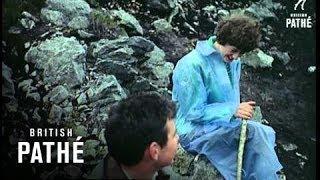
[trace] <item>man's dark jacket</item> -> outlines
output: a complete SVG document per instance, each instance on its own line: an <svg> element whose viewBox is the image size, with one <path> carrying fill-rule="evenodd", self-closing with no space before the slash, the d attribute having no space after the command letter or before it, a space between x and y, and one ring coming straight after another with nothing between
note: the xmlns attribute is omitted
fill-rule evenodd
<svg viewBox="0 0 320 180"><path fill-rule="evenodd" d="M107 155L93 170L89 176L88 179L128 179L127 177L121 168L120 164L116 161L109 155ZM170 179L170 176L166 174L161 170L159 170L157 175L156 180L166 180Z"/></svg>

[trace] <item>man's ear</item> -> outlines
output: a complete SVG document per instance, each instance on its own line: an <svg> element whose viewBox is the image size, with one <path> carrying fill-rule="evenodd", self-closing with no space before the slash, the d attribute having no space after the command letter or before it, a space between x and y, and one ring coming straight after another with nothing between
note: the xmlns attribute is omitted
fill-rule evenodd
<svg viewBox="0 0 320 180"><path fill-rule="evenodd" d="M158 160L160 153L161 148L159 144L155 142L152 142L149 146L149 155L152 160Z"/></svg>

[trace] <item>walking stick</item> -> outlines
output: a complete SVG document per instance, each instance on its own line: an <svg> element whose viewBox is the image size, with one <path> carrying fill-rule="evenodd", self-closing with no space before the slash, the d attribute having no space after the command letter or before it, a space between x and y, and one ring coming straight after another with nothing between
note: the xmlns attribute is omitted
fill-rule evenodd
<svg viewBox="0 0 320 180"><path fill-rule="evenodd" d="M242 120L240 136L238 152L237 163L237 180L241 180L242 165L243 159L243 155L244 147L246 139L247 123L248 123L247 120Z"/></svg>

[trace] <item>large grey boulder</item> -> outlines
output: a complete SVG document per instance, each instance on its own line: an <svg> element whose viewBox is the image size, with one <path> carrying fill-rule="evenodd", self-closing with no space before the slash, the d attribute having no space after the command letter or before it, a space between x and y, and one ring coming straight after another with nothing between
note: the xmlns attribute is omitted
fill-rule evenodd
<svg viewBox="0 0 320 180"><path fill-rule="evenodd" d="M279 51L276 47L272 47L268 52L271 56L278 60L284 65L288 64L289 63L291 59L288 53L289 52L283 52Z"/></svg>
<svg viewBox="0 0 320 180"><path fill-rule="evenodd" d="M104 75L100 75L93 81L88 83L89 88L84 92L86 96L86 99L88 106L83 112L85 113L87 117L86 120L90 119L94 121L95 122L105 122L108 116L108 110L110 106L118 101L127 97L126 93L119 83L114 75L108 75L102 74Z"/></svg>
<svg viewBox="0 0 320 180"><path fill-rule="evenodd" d="M274 60L274 58L264 53L262 50L258 49L256 50L254 50L245 54L241 57L243 63L249 66L251 66L255 68L259 68L272 67L272 63Z"/></svg>
<svg viewBox="0 0 320 180"><path fill-rule="evenodd" d="M62 102L70 96L68 90L62 85L60 85L56 87L52 89L53 90L49 92L43 99L44 102L49 102L49 101L53 103L54 104L58 104Z"/></svg>
<svg viewBox="0 0 320 180"><path fill-rule="evenodd" d="M174 66L172 63L166 62L164 61L165 55L164 51L159 48L156 45L154 49L154 50L148 53L146 53L146 56L150 58L147 61L141 65L142 68L145 68L151 73L147 73L149 78L153 84L155 84L160 87L166 87L170 82L169 75L173 70Z"/></svg>
<svg viewBox="0 0 320 180"><path fill-rule="evenodd" d="M111 14L116 17L117 17L121 20L120 23L128 27L133 29L133 30L137 32L141 35L143 35L143 30L137 19L132 15L121 9L117 10L111 10Z"/></svg>
<svg viewBox="0 0 320 180"><path fill-rule="evenodd" d="M155 21L150 25L153 25L155 28L157 32L171 32L173 28L171 24L165 19L160 19Z"/></svg>
<svg viewBox="0 0 320 180"><path fill-rule="evenodd" d="M46 21L48 21L58 26L68 26L74 29L84 29L88 27L89 23L88 18L91 11L91 9L89 5L86 1L82 0L47 0L46 3L46 7L41 9L41 18Z"/></svg>
<svg viewBox="0 0 320 180"><path fill-rule="evenodd" d="M61 36L57 37L54 37L45 41L34 47L31 47L25 56L25 60L30 63L33 63L38 70L42 70L42 74L44 84L50 86L66 84L71 88L80 84L83 83L85 76L86 50L76 39L75 37L68 38L66 37Z"/></svg>
<svg viewBox="0 0 320 180"><path fill-rule="evenodd" d="M61 107L57 105L53 104L50 110L49 117L47 120L50 124L59 124L62 122L60 122L62 117L63 111Z"/></svg>
<svg viewBox="0 0 320 180"><path fill-rule="evenodd" d="M98 72L108 74L114 74L122 85L125 85L130 91L137 90L155 90L150 87L161 88L166 88L170 82L169 76L173 69L173 64L165 61L165 53L152 42L140 36L135 36L133 37L121 37L115 40L103 39L97 42L91 43L89 52L94 59L94 62ZM137 89L136 83L141 84L145 84L146 86Z"/></svg>
<svg viewBox="0 0 320 180"><path fill-rule="evenodd" d="M105 99L109 101L109 103L112 103L121 100L121 99L126 98L126 94L118 82L114 75L100 75L96 80L91 83L89 83L90 87L86 92L88 99L89 102L95 102L99 100L101 100L100 101Z"/></svg>
<svg viewBox="0 0 320 180"><path fill-rule="evenodd" d="M281 7L280 3L275 3L271 1L273 0L264 0L254 3L252 3L251 6L245 9L245 13L251 14L258 18L259 18L260 21L269 20L278 20L277 16L275 15L274 10L281 8Z"/></svg>

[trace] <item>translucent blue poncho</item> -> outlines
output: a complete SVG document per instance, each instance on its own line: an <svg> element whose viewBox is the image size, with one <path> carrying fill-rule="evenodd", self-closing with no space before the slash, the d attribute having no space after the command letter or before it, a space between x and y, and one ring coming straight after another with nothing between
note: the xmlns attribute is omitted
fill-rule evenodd
<svg viewBox="0 0 320 180"><path fill-rule="evenodd" d="M178 109L176 119L176 125L182 147L189 152L197 154L204 154L213 165L223 176L227 180L236 178L237 154L241 123L240 119L233 116L240 102L240 95L239 84L241 68L240 59L234 60L230 63L230 78L225 63L219 51L215 49L208 43L212 40L215 41L215 37L211 37L209 41L201 41L197 42L196 48L181 59L177 64L173 73L173 95L172 99L177 103ZM243 164L243 179L256 179L261 180L272 179L278 179L276 172L282 169L274 149L275 145L275 132L271 127L249 120L245 148Z"/></svg>

